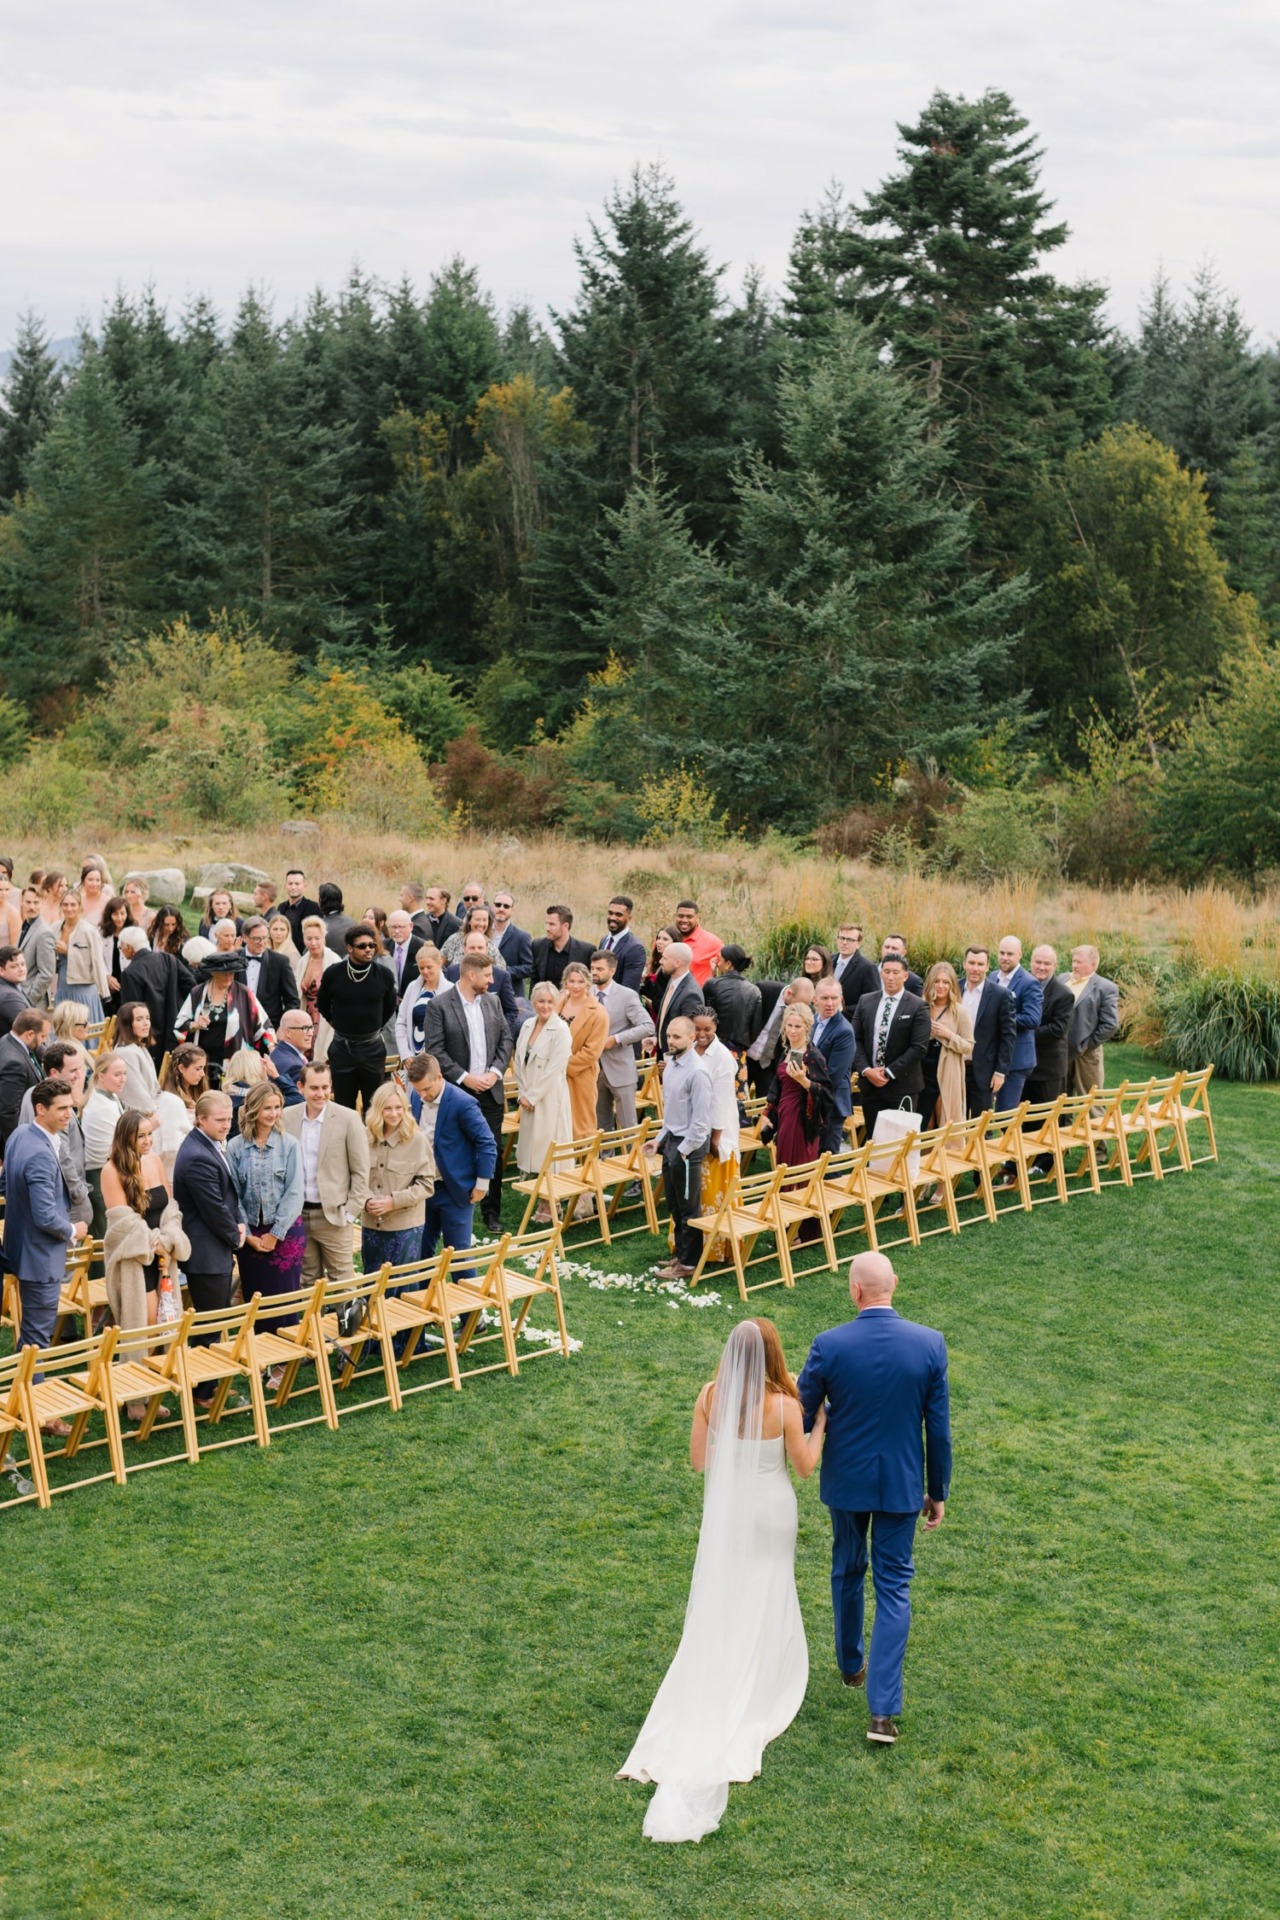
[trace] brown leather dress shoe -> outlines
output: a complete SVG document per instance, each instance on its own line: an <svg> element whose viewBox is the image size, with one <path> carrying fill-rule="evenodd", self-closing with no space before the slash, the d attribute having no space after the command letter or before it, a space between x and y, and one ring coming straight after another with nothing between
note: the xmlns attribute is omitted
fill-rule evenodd
<svg viewBox="0 0 1280 1920"><path fill-rule="evenodd" d="M842 1681L845 1686L851 1688L859 1688L864 1685L867 1672L867 1666L866 1661L855 1674L842 1674Z"/></svg>
<svg viewBox="0 0 1280 1920"><path fill-rule="evenodd" d="M896 1743L898 1736L898 1731L892 1719L886 1716L871 1716L866 1736L870 1743L890 1746Z"/></svg>

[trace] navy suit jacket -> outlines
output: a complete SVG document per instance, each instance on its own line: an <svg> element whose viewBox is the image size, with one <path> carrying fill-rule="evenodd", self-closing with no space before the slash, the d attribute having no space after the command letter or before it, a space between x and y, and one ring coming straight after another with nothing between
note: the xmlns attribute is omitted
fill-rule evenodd
<svg viewBox="0 0 1280 1920"><path fill-rule="evenodd" d="M175 1159L173 1189L192 1251L186 1267L196 1274L230 1274L243 1218L227 1163L215 1144L196 1127L182 1141Z"/></svg>
<svg viewBox="0 0 1280 1920"><path fill-rule="evenodd" d="M271 1052L270 1058L277 1071L276 1085L287 1107L303 1103L304 1099L299 1083L300 1077L307 1064L305 1056L289 1042L280 1040Z"/></svg>
<svg viewBox="0 0 1280 1920"><path fill-rule="evenodd" d="M522 986L527 983L533 964L532 935L510 921L495 938L495 943L513 979L520 982Z"/></svg>
<svg viewBox="0 0 1280 1920"><path fill-rule="evenodd" d="M73 1239L70 1195L55 1144L34 1121L17 1127L8 1139L0 1182L5 1196L4 1263L22 1282L60 1282L65 1274L67 1250Z"/></svg>
<svg viewBox="0 0 1280 1920"><path fill-rule="evenodd" d="M638 992L647 966L647 952L643 943L628 929L624 929L619 935L612 950L616 957L615 982ZM608 936L607 932L599 944L602 949Z"/></svg>
<svg viewBox="0 0 1280 1920"><path fill-rule="evenodd" d="M970 1063L974 1080L983 1087L989 1086L993 1073L1007 1075L1011 1071L1016 1040L1016 1005L1009 991L998 987L989 976L985 981L974 1024L974 1049Z"/></svg>
<svg viewBox="0 0 1280 1920"><path fill-rule="evenodd" d="M861 1311L856 1319L816 1336L797 1385L808 1428L824 1398L830 1405L821 1467L820 1494L825 1505L842 1511L904 1513L919 1511L925 1490L931 1499L946 1500L952 1470L946 1343L941 1333L904 1319L892 1307Z"/></svg>
<svg viewBox="0 0 1280 1920"><path fill-rule="evenodd" d="M434 1153L438 1183L443 1184L452 1202L459 1206L468 1206L478 1179L491 1180L496 1165L497 1151L493 1136L476 1101L464 1090L446 1081L439 1098L434 1137ZM411 1106L415 1119L420 1118L423 1103L416 1090L411 1096Z"/></svg>
<svg viewBox="0 0 1280 1920"><path fill-rule="evenodd" d="M826 1024L820 1041L815 1038L815 1044L826 1061L834 1086L834 1112L842 1121L848 1117L852 1110L851 1076L853 1068L855 1046L853 1029L847 1018L841 1013ZM819 1024L815 1021L815 1037Z"/></svg>
<svg viewBox="0 0 1280 1920"><path fill-rule="evenodd" d="M1008 985L1001 990L1013 997L1015 1012L1015 1046L1009 1071L1029 1073L1036 1068L1036 1031L1041 1022L1043 1001L1043 985L1020 964L1010 976Z"/></svg>

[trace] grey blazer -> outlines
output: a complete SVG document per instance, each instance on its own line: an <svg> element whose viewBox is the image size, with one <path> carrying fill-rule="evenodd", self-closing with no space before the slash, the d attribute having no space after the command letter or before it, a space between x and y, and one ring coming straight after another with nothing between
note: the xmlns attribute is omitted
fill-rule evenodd
<svg viewBox="0 0 1280 1920"><path fill-rule="evenodd" d="M608 990L606 1006L609 1022L609 1033L619 1044L602 1052L599 1061L599 1073L612 1088L634 1086L636 1079L636 1046L654 1037L654 1022L638 993L615 982Z"/></svg>
<svg viewBox="0 0 1280 1920"><path fill-rule="evenodd" d="M1103 1045L1119 1032L1119 994L1117 984L1095 972L1074 1002L1068 1034L1069 1054L1075 1055ZM1064 973L1058 977L1065 985L1069 980L1069 974Z"/></svg>
<svg viewBox="0 0 1280 1920"><path fill-rule="evenodd" d="M429 1005L425 1019L422 1051L435 1056L446 1079L456 1086L469 1071L470 1049L469 1031L457 987L437 993ZM496 1071L500 1079L484 1098L501 1103L503 1096L501 1079L513 1050L512 1036L497 996L487 992L479 996L488 1054L486 1070Z"/></svg>

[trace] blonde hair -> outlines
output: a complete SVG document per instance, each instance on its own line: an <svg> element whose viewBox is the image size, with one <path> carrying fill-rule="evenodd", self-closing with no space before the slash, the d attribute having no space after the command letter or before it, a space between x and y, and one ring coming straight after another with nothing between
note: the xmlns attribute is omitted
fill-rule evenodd
<svg viewBox="0 0 1280 1920"><path fill-rule="evenodd" d="M785 1029L787 1021L793 1017L800 1017L805 1027L806 1043L812 1034L814 1023L814 1018L812 1010L808 1005L802 1002L792 1002L786 1009L782 1017L781 1028Z"/></svg>
<svg viewBox="0 0 1280 1920"><path fill-rule="evenodd" d="M89 1012L84 1004L75 1000L65 1000L55 1004L51 1018L51 1037L69 1040L75 1040L75 1028L77 1024L89 1022Z"/></svg>
<svg viewBox="0 0 1280 1920"><path fill-rule="evenodd" d="M300 922L300 931L305 932L308 928L315 927L319 928L322 933L326 931L325 923L322 917L318 915L308 915Z"/></svg>
<svg viewBox="0 0 1280 1920"><path fill-rule="evenodd" d="M283 1096L275 1082L268 1079L264 1078L250 1086L242 1104L239 1116L239 1130L243 1138L252 1139L256 1133L259 1113L265 1104L273 1097L280 1101L281 1110L273 1125L272 1131L282 1128L284 1105Z"/></svg>
<svg viewBox="0 0 1280 1920"><path fill-rule="evenodd" d="M92 1073L95 1086L116 1062L119 1058L118 1052L111 1049L98 1051L93 1057Z"/></svg>
<svg viewBox="0 0 1280 1920"><path fill-rule="evenodd" d="M923 988L923 994L926 1004L932 1004L935 981L944 975L949 977L948 1009L955 1009L961 1005L961 998L956 971L949 961L941 960L930 967L925 977Z"/></svg>
<svg viewBox="0 0 1280 1920"><path fill-rule="evenodd" d="M375 1145L385 1142L400 1144L410 1139L416 1128L407 1098L397 1082L393 1080L381 1084L372 1096L366 1116L366 1128L370 1141ZM402 1119L395 1133L388 1136L383 1119L385 1107L393 1093L400 1098L402 1105Z"/></svg>
<svg viewBox="0 0 1280 1920"><path fill-rule="evenodd" d="M223 1083L256 1087L267 1079L266 1070L261 1057L249 1047L242 1047L225 1061L223 1072Z"/></svg>

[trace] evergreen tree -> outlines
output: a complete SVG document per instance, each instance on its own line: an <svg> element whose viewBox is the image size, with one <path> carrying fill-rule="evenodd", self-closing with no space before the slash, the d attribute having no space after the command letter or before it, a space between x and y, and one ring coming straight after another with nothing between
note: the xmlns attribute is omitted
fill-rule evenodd
<svg viewBox="0 0 1280 1920"><path fill-rule="evenodd" d="M0 396L0 508L8 504L25 484L30 461L52 422L62 388L62 374L49 349L48 336L42 321L31 311L20 317L18 334Z"/></svg>
<svg viewBox="0 0 1280 1920"><path fill-rule="evenodd" d="M478 397L502 375L502 343L498 322L489 298L481 291L476 270L457 257L441 272L433 277L423 317L423 340L427 381L424 410L436 414L445 427L448 471L455 472L473 448L468 422Z"/></svg>

